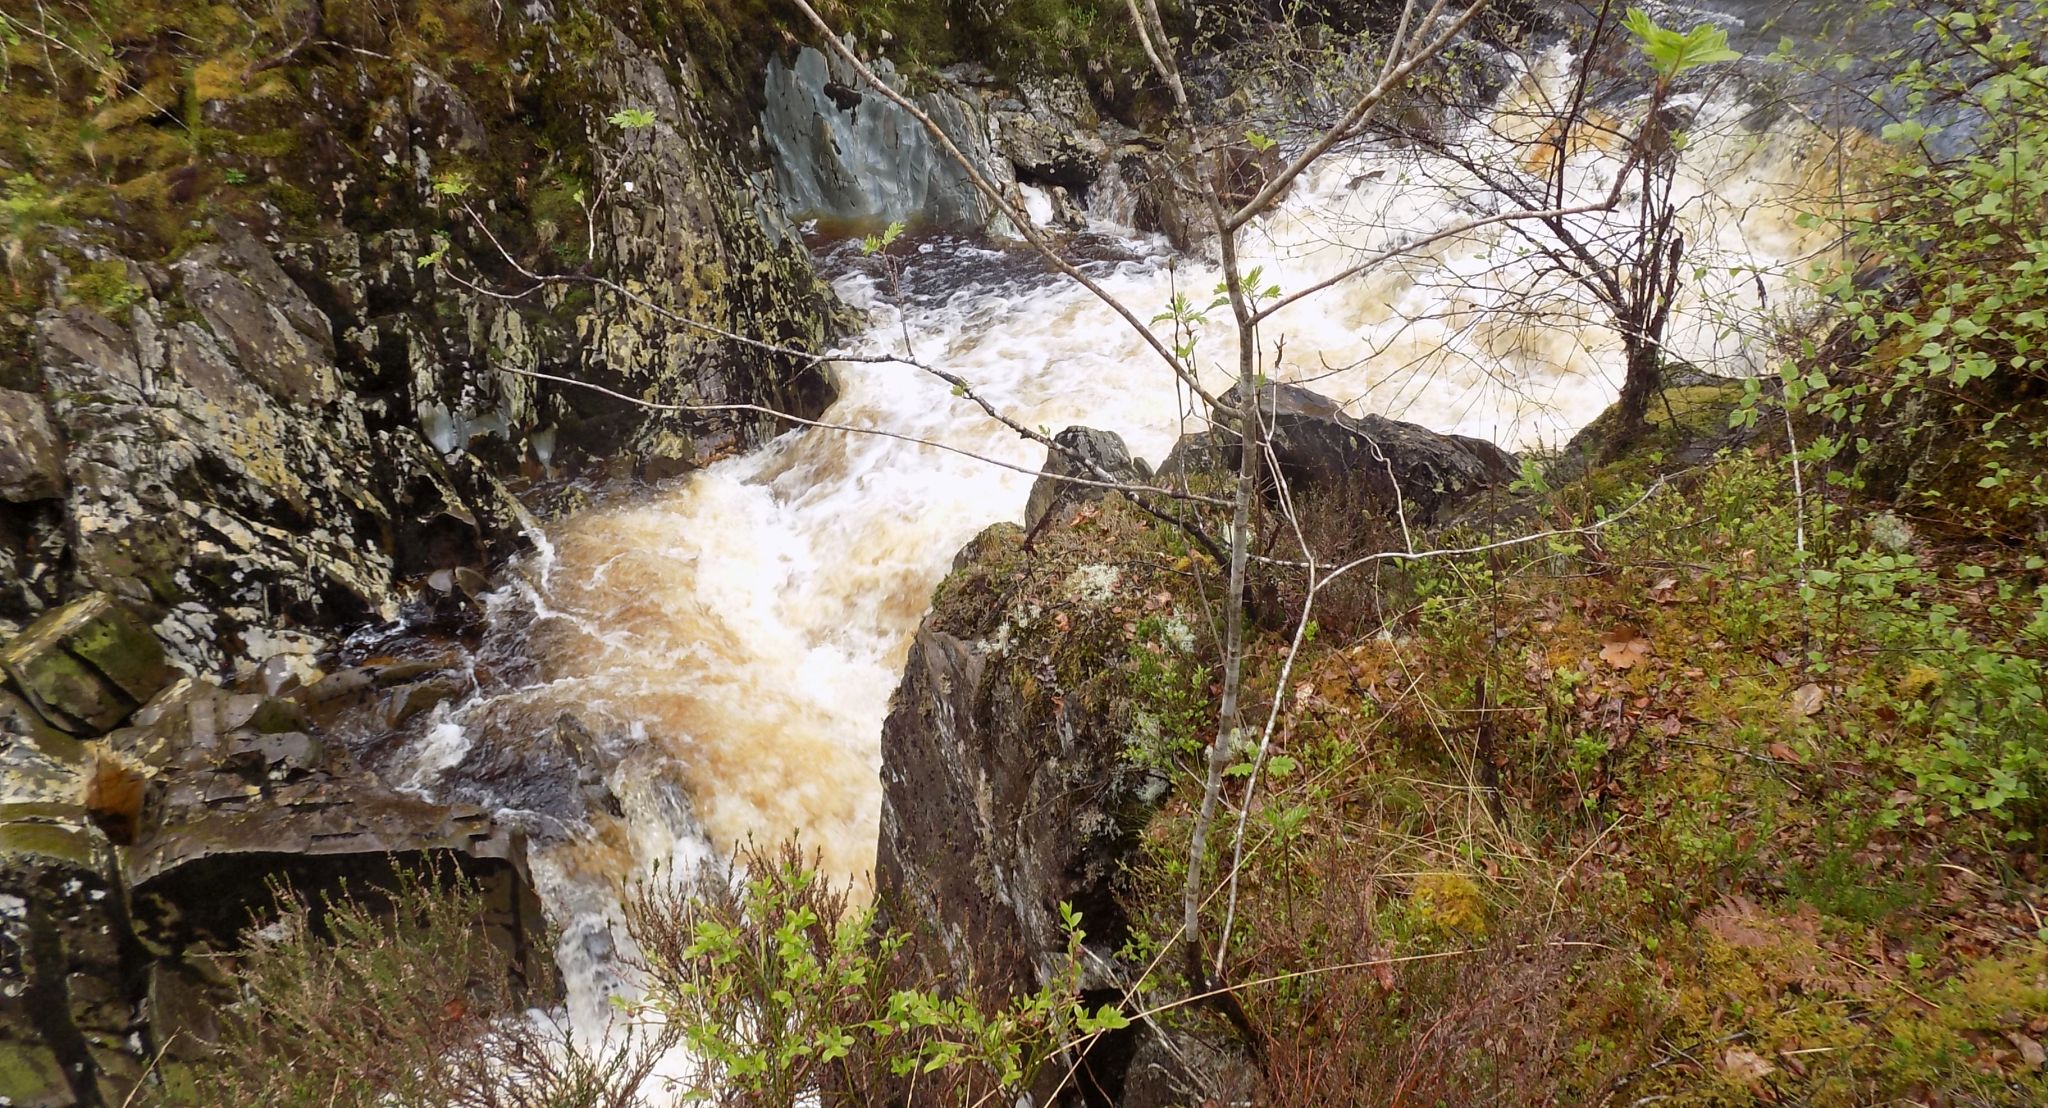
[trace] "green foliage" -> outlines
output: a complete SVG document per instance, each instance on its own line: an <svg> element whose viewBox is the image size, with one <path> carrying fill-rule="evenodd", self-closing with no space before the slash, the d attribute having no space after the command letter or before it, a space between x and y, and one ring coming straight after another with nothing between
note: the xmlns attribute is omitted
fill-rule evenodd
<svg viewBox="0 0 2048 1108"><path fill-rule="evenodd" d="M1886 94L1908 117L1885 128L1892 155L1868 169L1886 190L1873 212L1845 215L1843 229L1860 264L1856 271L1833 274L1824 287L1843 317L1859 356L1843 359L1832 350L1809 348L1802 363L1784 371L1785 395L1871 453L1912 451L1940 461L1915 467L1939 481L1912 490L1932 512L1966 526L2009 536L2035 529L2048 506L2048 423L2037 408L2048 379L2048 56L2048 13L2035 6L1971 0L1924 17L1918 30L1940 45L1932 55L1895 59L1898 74ZM1967 130L1937 145L1938 126L1927 122L1937 110Z"/></svg>
<svg viewBox="0 0 2048 1108"><path fill-rule="evenodd" d="M860 244L863 255L872 256L884 253L899 239L906 229L905 224L899 221L892 221L880 234L872 233L864 237Z"/></svg>
<svg viewBox="0 0 2048 1108"><path fill-rule="evenodd" d="M1129 650L1128 680L1132 711L1131 731L1126 741L1125 755L1133 764L1159 772L1173 771L1204 748L1203 730L1211 718L1208 669L1198 661L1193 631L1179 615L1149 615L1140 620Z"/></svg>
<svg viewBox="0 0 2048 1108"><path fill-rule="evenodd" d="M624 108L611 113L607 118L608 122L623 129L632 130L644 129L652 126L657 118L652 111L640 108Z"/></svg>
<svg viewBox="0 0 2048 1108"><path fill-rule="evenodd" d="M1083 932L1079 915L1062 905L1067 947L1052 978L1042 989L1007 998L977 997L970 983L935 984L920 979L905 950L906 934L878 927L873 907L852 908L845 892L822 879L792 846L776 853L749 849L742 857L743 881L726 887L715 880L692 890L645 891L629 912L629 925L642 949L648 985L646 1005L681 1036L697 1063L681 1091L684 1098L789 1108L834 1087L879 1101L896 1080L914 1077L935 1103L968 1103L981 1096L1014 1099L1061 1050L1129 1023L1113 1006L1089 1010L1079 1002Z"/></svg>
<svg viewBox="0 0 2048 1108"><path fill-rule="evenodd" d="M30 237L44 225L59 216L59 205L43 184L33 177L25 174L9 177L0 189L0 244L5 246L10 269L25 253Z"/></svg>
<svg viewBox="0 0 2048 1108"><path fill-rule="evenodd" d="M450 246L450 242L446 235L437 232L432 236L433 249L420 255L414 262L416 268L428 268L439 264L445 257Z"/></svg>
<svg viewBox="0 0 2048 1108"><path fill-rule="evenodd" d="M875 44L910 69L937 68L965 58L981 62L1005 78L1073 73L1077 56L1091 59L1091 66L1126 71L1140 70L1146 63L1131 31L1122 0L974 0L959 4L934 3L929 0L861 0L820 7L832 24L852 32L864 45Z"/></svg>
<svg viewBox="0 0 2048 1108"><path fill-rule="evenodd" d="M1199 307L1183 293L1172 292L1164 309L1149 320L1149 324L1156 325L1163 322L1172 324L1173 348L1176 356L1184 360L1192 359L1199 342L1202 329L1210 323L1209 314L1229 303L1227 286L1219 282L1208 304Z"/></svg>
<svg viewBox="0 0 2048 1108"><path fill-rule="evenodd" d="M119 260L110 259L85 265L70 275L66 282L67 289L74 297L103 313L111 315L123 311L147 296L147 289L129 278L127 266Z"/></svg>
<svg viewBox="0 0 2048 1108"><path fill-rule="evenodd" d="M1904 791L1872 798L1872 810L1888 810L1892 819L1977 817L2001 838L2032 839L2048 825L2048 750L2039 737L2048 733L2048 585L2011 578L1992 580L1980 563L1941 566L1906 548L1882 526L1863 526L1859 515L1815 501L1803 522L1784 492L1785 474L1767 463L1726 461L1688 499L1654 503L1614 532L1620 549L1694 565L1734 564L1716 576L1717 599L1705 625L1729 643L1754 648L1781 641L1788 629L1797 629L1803 643L1800 660L1811 678L1839 686L1852 717L1843 725L1862 742L1858 755L1897 774ZM1827 453L1825 444L1808 452L1810 466ZM1807 541L1803 557L1795 537L1803 525Z"/></svg>
<svg viewBox="0 0 2048 1108"><path fill-rule="evenodd" d="M1681 32L1658 26L1642 8L1630 8L1625 18L1625 26L1637 39L1638 45L1651 64L1660 86L1667 86L1686 72L1703 66L1737 60L1741 54L1727 47L1727 32L1711 24L1701 24Z"/></svg>
<svg viewBox="0 0 2048 1108"><path fill-rule="evenodd" d="M461 169L452 169L436 174L433 179L431 187L434 194L440 197L457 199L467 196L476 186L475 178L469 171Z"/></svg>

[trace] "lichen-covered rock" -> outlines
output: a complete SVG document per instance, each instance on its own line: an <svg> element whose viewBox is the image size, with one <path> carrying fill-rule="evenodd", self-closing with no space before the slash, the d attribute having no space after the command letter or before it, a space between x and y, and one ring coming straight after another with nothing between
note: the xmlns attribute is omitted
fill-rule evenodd
<svg viewBox="0 0 2048 1108"><path fill-rule="evenodd" d="M123 890L114 878L113 848L77 808L52 803L36 813L0 817L0 983L0 1102L32 1108L120 1103L119 1093L109 1097L102 1079L113 1076L113 1089L134 1084L147 1064L148 1044L139 1035L134 988L139 959Z"/></svg>
<svg viewBox="0 0 2048 1108"><path fill-rule="evenodd" d="M1070 518L1051 515L1030 556L1021 551L1022 530L1009 523L989 528L964 549L933 610L914 640L882 731L882 804L876 874L877 897L892 924L914 935L912 949L937 978L997 992L1030 992L1050 980L1066 957L1062 904L1080 911L1088 941L1083 990L1091 1003L1113 1002L1143 967L1124 966L1115 954L1128 937L1128 916L1120 898L1123 861L1166 790L1155 769L1129 755L1136 724L1122 611L1171 587L1166 581L1091 559ZM1098 1089L1117 1090L1133 1048L1151 1032L1141 1025L1108 1036L1089 1051L1089 1079ZM1113 495L1088 533L1126 538L1150 534L1145 517ZM1037 1103L1059 1103L1048 1080Z"/></svg>
<svg viewBox="0 0 2048 1108"><path fill-rule="evenodd" d="M116 61L160 103L188 103L183 143L164 160L69 156L65 66L44 67L6 90L52 141L30 147L38 193L103 214L11 239L8 337L0 356L0 635L85 591L106 591L147 609L180 666L246 675L286 636L317 640L331 628L394 615L409 580L437 570L478 569L518 548L530 524L514 493L522 480L588 467L608 474L677 472L780 431L770 409L812 416L830 399L829 379L810 357L773 354L724 337L729 332L802 349L821 349L842 318L768 187L750 109L705 77L759 64L774 44L760 26L655 27L639 7L605 2L560 9L546 2L493 11L315 9L324 46L253 68L245 52L265 31L222 9L200 20L168 10ZM158 149L157 109L145 97L93 120L121 150ZM616 396L534 377L535 372L589 381L627 397L721 410L652 412ZM611 122L622 107L651 112L647 128ZM712 42L750 44L700 65ZM208 147L204 166L189 157L194 136ZM536 288L533 272L566 279Z"/></svg>
<svg viewBox="0 0 2048 1108"><path fill-rule="evenodd" d="M169 681L171 674L159 642L127 607L104 593L94 593L43 616L0 649L0 671L48 724L75 734L96 734L118 725Z"/></svg>
<svg viewBox="0 0 2048 1108"><path fill-rule="evenodd" d="M1372 414L1353 417L1334 401L1296 385L1265 385L1257 395L1262 422L1271 429L1269 445L1280 472L1296 489L1348 495L1380 510L1391 511L1397 500L1420 509L1416 522L1428 522L1443 507L1487 486L1506 483L1519 473L1514 457L1491 443L1469 437L1437 433L1421 426ZM1233 471L1239 455L1234 436L1225 436L1221 461ZM1236 386L1218 399L1235 411L1244 403Z"/></svg>
<svg viewBox="0 0 2048 1108"><path fill-rule="evenodd" d="M1119 494L1109 494L1084 527L1070 511L1046 515L1028 552L1017 524L992 525L962 550L913 643L883 727L883 810L877 855L877 900L934 980L971 982L994 993L1031 991L1051 981L1068 956L1062 904L1079 911L1085 939L1081 993L1086 1004L1121 1004L1127 988L1156 967L1125 964L1117 953L1130 937L1128 862L1170 787L1160 749L1187 738L1188 705L1169 689L1206 686L1206 668L1189 622L1200 608L1183 573L1171 572L1156 522ZM1038 1104L1186 1104L1250 1102L1251 1069L1230 1049L1145 1019L1097 1041L1083 1061L1091 1092L1056 1087L1058 1075L1033 1092Z"/></svg>
<svg viewBox="0 0 2048 1108"><path fill-rule="evenodd" d="M214 1010L225 1000L216 956L236 950L242 931L274 911L278 888L312 898L387 884L399 866L462 873L478 882L494 910L484 925L516 974L543 993L552 986L539 907L523 869L523 841L477 808L435 804L393 789L361 768L342 746L324 741L298 700L228 691L188 677L163 690L122 729L85 743L50 732L24 704L0 694L0 963L0 1096L15 1104L120 1104L162 1045L181 1060L204 1055Z"/></svg>
<svg viewBox="0 0 2048 1108"><path fill-rule="evenodd" d="M667 58L652 44L636 41L615 25L599 24L606 44L590 69L586 128L610 201L599 210L596 261L632 295L603 291L576 318L581 376L644 399L673 404L756 404L802 416L816 415L830 399L830 381L807 359L778 355L724 338L718 330L796 349L822 349L840 323L837 308L779 202L747 168L718 106L708 103L688 61ZM758 414L727 412L690 416L634 411L626 444L644 458L663 458L684 468L759 442L781 428ZM652 126L622 130L607 121L607 113L622 106L652 113ZM617 410L573 389L567 396L585 411Z"/></svg>
<svg viewBox="0 0 2048 1108"><path fill-rule="evenodd" d="M1066 428L1053 437L1060 449L1050 449L1040 477L1032 485L1027 501L1024 524L1028 531L1037 527L1048 514L1064 507L1099 499L1113 491L1097 485L1082 485L1061 478L1142 483L1152 478L1150 467L1141 459L1133 459L1122 437L1113 432L1078 426Z"/></svg>
<svg viewBox="0 0 2048 1108"><path fill-rule="evenodd" d="M1043 186L1057 186L1076 192L1090 188L1109 160L1112 147L1128 135L1123 129L1105 126L1078 80L1071 78L1043 78L1022 83L1015 97L998 100L990 114L997 152L1009 162L1019 179Z"/></svg>
<svg viewBox="0 0 2048 1108"><path fill-rule="evenodd" d="M46 416L41 397L12 389L0 389L0 501L23 502L55 498L62 494L64 485L61 445Z"/></svg>
<svg viewBox="0 0 2048 1108"><path fill-rule="evenodd" d="M343 403L324 321L301 294L294 303L278 285L290 285L246 235L223 224L224 239L238 244L232 268L223 253L210 253L179 267L178 294L186 305L204 305L207 322L162 320L138 308L126 327L84 308L45 314L38 359L69 444L67 513L77 536L75 574L81 583L160 610L196 601L202 618L171 646L186 667L214 671L236 658L253 665L237 638L241 628L279 621L318 626L393 612L393 553L387 544L405 474L438 465L415 445L409 457L389 458L365 424L361 406Z"/></svg>

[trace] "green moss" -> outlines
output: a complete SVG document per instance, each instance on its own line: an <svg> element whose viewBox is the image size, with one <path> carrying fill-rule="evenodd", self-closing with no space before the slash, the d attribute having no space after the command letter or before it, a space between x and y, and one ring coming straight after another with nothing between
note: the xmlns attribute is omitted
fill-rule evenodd
<svg viewBox="0 0 2048 1108"><path fill-rule="evenodd" d="M41 1044L0 1042L0 1098L12 1103L59 1103L70 1095L70 1089L62 1068L49 1048Z"/></svg>
<svg viewBox="0 0 2048 1108"><path fill-rule="evenodd" d="M88 829L36 822L11 822L0 824L0 854L26 854L56 859L96 870L101 862L99 851L103 838L95 832Z"/></svg>
<svg viewBox="0 0 2048 1108"><path fill-rule="evenodd" d="M124 311L147 296L147 288L130 278L127 264L115 258L86 264L67 278L66 287L73 297L102 313L110 315Z"/></svg>

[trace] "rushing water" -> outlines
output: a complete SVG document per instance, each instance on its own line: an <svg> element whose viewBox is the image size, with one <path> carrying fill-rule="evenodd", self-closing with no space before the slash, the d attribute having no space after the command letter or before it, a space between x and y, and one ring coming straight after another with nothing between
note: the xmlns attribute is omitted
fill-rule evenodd
<svg viewBox="0 0 2048 1108"><path fill-rule="evenodd" d="M535 869L569 928L562 959L584 1013L609 982L607 917L619 887L665 865L688 867L748 838L799 834L835 875L861 879L873 862L879 803L878 732L912 633L954 551L986 524L1018 517L1042 450L990 421L943 384L906 365L842 364L839 398L824 420L899 437L808 429L632 499L598 506L558 523L496 601L497 638L525 655L523 684L441 715L417 755L424 785L486 727L516 727L572 709L603 737L601 756L625 814L538 853ZM1586 295L1561 276L1543 276L1515 234L1497 226L1445 242L1283 311L1264 336L1286 344L1271 376L1305 382L1353 407L1523 447L1557 443L1609 404L1619 384L1619 345ZM968 378L986 398L1028 425L1108 427L1156 462L1191 419L1169 372L1100 301L1021 254L963 241L930 240L909 251L901 288L845 265L837 289L873 317L865 350L902 349ZM1816 246L1795 224L1792 200L1813 193L1828 162L1816 136L1788 122L1761 134L1742 126L1747 111L1733 95L1700 105L1679 187L1694 264L1671 344L1703 368L1751 372L1765 353L1753 338L1794 309L1795 270ZM1283 289L1300 289L1408 236L1471 218L1492 202L1453 166L1393 150L1365 149L1326 159L1247 238L1244 253ZM1179 290L1204 303L1218 278L1213 265L1104 223L1091 266L1105 288L1146 319ZM1534 158L1544 102L1567 95L1570 74L1563 54L1549 55L1482 120L1498 155ZM1616 170L1616 154L1593 143L1571 153L1567 181L1583 199L1605 194ZM1231 334L1218 325L1201 337L1205 373L1234 363ZM1016 470L907 440L951 446Z"/></svg>

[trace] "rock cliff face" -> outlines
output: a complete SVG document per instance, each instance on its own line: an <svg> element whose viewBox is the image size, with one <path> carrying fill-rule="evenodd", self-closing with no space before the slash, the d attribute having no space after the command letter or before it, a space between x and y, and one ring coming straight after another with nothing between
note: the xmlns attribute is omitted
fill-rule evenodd
<svg viewBox="0 0 2048 1108"><path fill-rule="evenodd" d="M427 664L326 672L347 628L396 615L417 591L474 590L482 569L523 543L529 500L563 475L665 475L749 446L781 428L770 412L815 415L831 387L813 363L725 337L818 350L843 322L783 213L756 141L750 91L775 43L766 24L732 28L709 16L680 27L636 4L316 4L267 16L139 0L130 12L54 31L88 48L8 71L0 117L0 626L0 1090L0 1104L118 1104L160 1046L171 1066L202 1044L219 980L211 959L267 909L275 881L312 895L389 876L392 864L447 863L481 880L501 912L492 927L532 983L547 979L519 838L479 808L425 802L368 772L329 726L340 716L400 720L465 687ZM617 803L579 777L567 752L550 812ZM533 374L585 380L627 397L708 410L658 412Z"/></svg>
<svg viewBox="0 0 2048 1108"><path fill-rule="evenodd" d="M327 8L318 42L267 68L229 52L160 78L194 104L192 121L136 113L100 123L134 144L197 120L214 150L210 162L165 153L114 168L118 206L86 175L38 209L47 218L10 238L20 348L0 353L0 417L9 431L0 476L0 634L86 590L104 590L149 609L177 664L195 672L249 670L275 654L310 651L320 629L394 614L401 578L486 561L521 541L512 485L569 467L672 472L757 441L777 425L764 411L661 414L530 374L571 377L662 404L746 405L812 415L829 399L829 385L809 363L729 341L720 330L803 348L818 348L837 325L836 308L760 179L745 107L706 93L702 65L629 8L556 11L544 2L473 24ZM62 184L67 163L26 138L0 146L0 166ZM116 55L178 48L115 37ZM160 234L146 214L182 220L179 234ZM149 54L127 65L139 76L164 70ZM53 76L41 91L55 101L70 91Z"/></svg>

